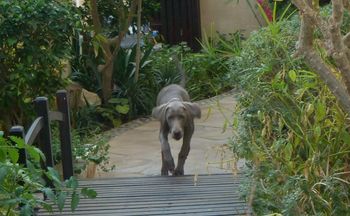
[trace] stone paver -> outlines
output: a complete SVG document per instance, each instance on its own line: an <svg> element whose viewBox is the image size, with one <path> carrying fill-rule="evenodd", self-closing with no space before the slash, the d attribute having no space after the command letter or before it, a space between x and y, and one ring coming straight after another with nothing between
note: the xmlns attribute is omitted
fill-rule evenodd
<svg viewBox="0 0 350 216"><path fill-rule="evenodd" d="M199 174L232 172L232 167L236 168L232 162L232 154L228 151L222 151L232 135L232 128L228 127L227 130L223 131L224 124L226 118L231 121L235 104L234 92L214 99L206 100L198 102L202 108L202 119L196 120L195 125L196 128L191 143L191 150L185 165L185 174ZM155 120L145 120L128 130L124 128L121 134L119 130L116 136L110 139L110 164L116 165L116 169L108 173L98 172L97 177L114 177L147 176L160 175L161 160L160 145L158 138L159 122ZM177 155L181 147L182 141L177 141L170 139L170 143L174 160L177 161ZM238 162L239 168L243 162Z"/></svg>

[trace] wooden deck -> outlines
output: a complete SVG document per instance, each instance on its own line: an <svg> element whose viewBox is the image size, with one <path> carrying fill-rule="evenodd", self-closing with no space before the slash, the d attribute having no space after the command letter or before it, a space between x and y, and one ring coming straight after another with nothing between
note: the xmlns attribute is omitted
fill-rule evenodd
<svg viewBox="0 0 350 216"><path fill-rule="evenodd" d="M194 176L172 177L150 177L118 178L110 179L81 181L80 184L96 190L98 194L97 199L82 199L77 209L74 213L70 212L69 206L61 213L53 214L54 215L121 215L125 216L132 215L199 215L203 216L216 215L251 215L246 203L239 198L238 187L240 180L239 176L225 175L199 175L196 179ZM53 215L45 213L39 213L39 215Z"/></svg>

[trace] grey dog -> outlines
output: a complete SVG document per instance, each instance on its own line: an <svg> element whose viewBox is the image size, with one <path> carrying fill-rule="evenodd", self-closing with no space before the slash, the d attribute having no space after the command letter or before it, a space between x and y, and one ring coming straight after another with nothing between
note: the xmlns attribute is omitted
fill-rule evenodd
<svg viewBox="0 0 350 216"><path fill-rule="evenodd" d="M172 84L165 87L159 92L157 99L157 107L154 108L152 112L152 116L160 121L160 127L159 138L161 145L162 164L161 171L161 175L168 175L169 171L174 175L184 175L184 165L190 150L190 143L194 130L194 118L201 118L201 111L198 104L190 102L190 98L187 92L182 85L184 85L184 75L182 75L181 85ZM183 138L183 143L178 156L178 162L176 168L173 159L168 139L170 133L171 137L176 140Z"/></svg>

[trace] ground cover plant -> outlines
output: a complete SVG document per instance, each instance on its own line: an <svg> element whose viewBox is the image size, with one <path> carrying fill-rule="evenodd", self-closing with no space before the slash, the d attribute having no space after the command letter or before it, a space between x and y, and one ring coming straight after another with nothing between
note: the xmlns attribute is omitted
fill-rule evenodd
<svg viewBox="0 0 350 216"><path fill-rule="evenodd" d="M87 188L78 189L78 182L74 176L62 183L59 173L50 167L46 170L40 168L40 161L45 160L42 152L38 149L32 146L26 145L23 140L15 137L8 139L0 136L0 215L12 216L13 215L34 215L35 210L39 208L52 212L55 207L61 212L68 200L71 210L74 211L79 203L80 197L83 196L92 198L96 197L96 192ZM27 162L27 168L23 164L19 164L19 150L26 150L30 158ZM44 194L48 199L43 199Z"/></svg>
<svg viewBox="0 0 350 216"><path fill-rule="evenodd" d="M284 215L347 215L350 203L349 160L350 145L349 120L348 115L334 95L313 69L308 66L304 60L293 56L296 50L295 45L298 40L300 23L299 19L297 15L287 19L282 17L279 21L275 19L266 27L254 33L243 43L241 54L231 59L231 69L236 82L242 90L239 100L234 121L235 134L232 140L232 149L241 157L247 159L247 177L248 182L243 189L246 197L257 215L276 213ZM317 51L330 69L337 73L335 62L327 56L321 45L315 45ZM348 31L349 15L345 14L342 31ZM331 8L327 7L322 9L323 16L329 16ZM317 38L321 36L316 33Z"/></svg>

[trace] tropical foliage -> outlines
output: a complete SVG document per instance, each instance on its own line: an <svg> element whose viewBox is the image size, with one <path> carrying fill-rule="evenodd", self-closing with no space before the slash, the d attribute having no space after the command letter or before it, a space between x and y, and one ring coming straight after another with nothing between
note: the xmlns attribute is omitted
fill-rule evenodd
<svg viewBox="0 0 350 216"><path fill-rule="evenodd" d="M244 189L246 197L251 203L258 215L274 213L280 213L284 215L346 215L350 204L349 159L350 146L349 119L332 93L314 72L300 59L292 58L298 38L299 18L295 16L290 19L271 22L268 26L251 35L243 44L241 54L231 59L231 69L236 82L242 90L234 119L235 135L232 140L232 148L241 157L247 159L247 177L248 182ZM331 60L325 57L323 49L317 49L330 67L335 63ZM348 28L346 23L350 21L347 16L343 28ZM328 8L324 8L323 13L327 14Z"/></svg>
<svg viewBox="0 0 350 216"><path fill-rule="evenodd" d="M61 212L65 205L69 199L72 212L75 210L79 202L81 196L85 196L91 198L96 197L96 192L87 188L78 189L78 182L74 176L62 183L59 173L50 167L46 170L40 169L40 161L45 160L43 153L38 149L32 146L26 145L23 140L13 137L8 140L0 136L0 215L34 215L36 210L40 208L52 211L55 206ZM27 161L26 167L19 163L19 152L25 150L31 159ZM43 199L45 195L48 199Z"/></svg>

